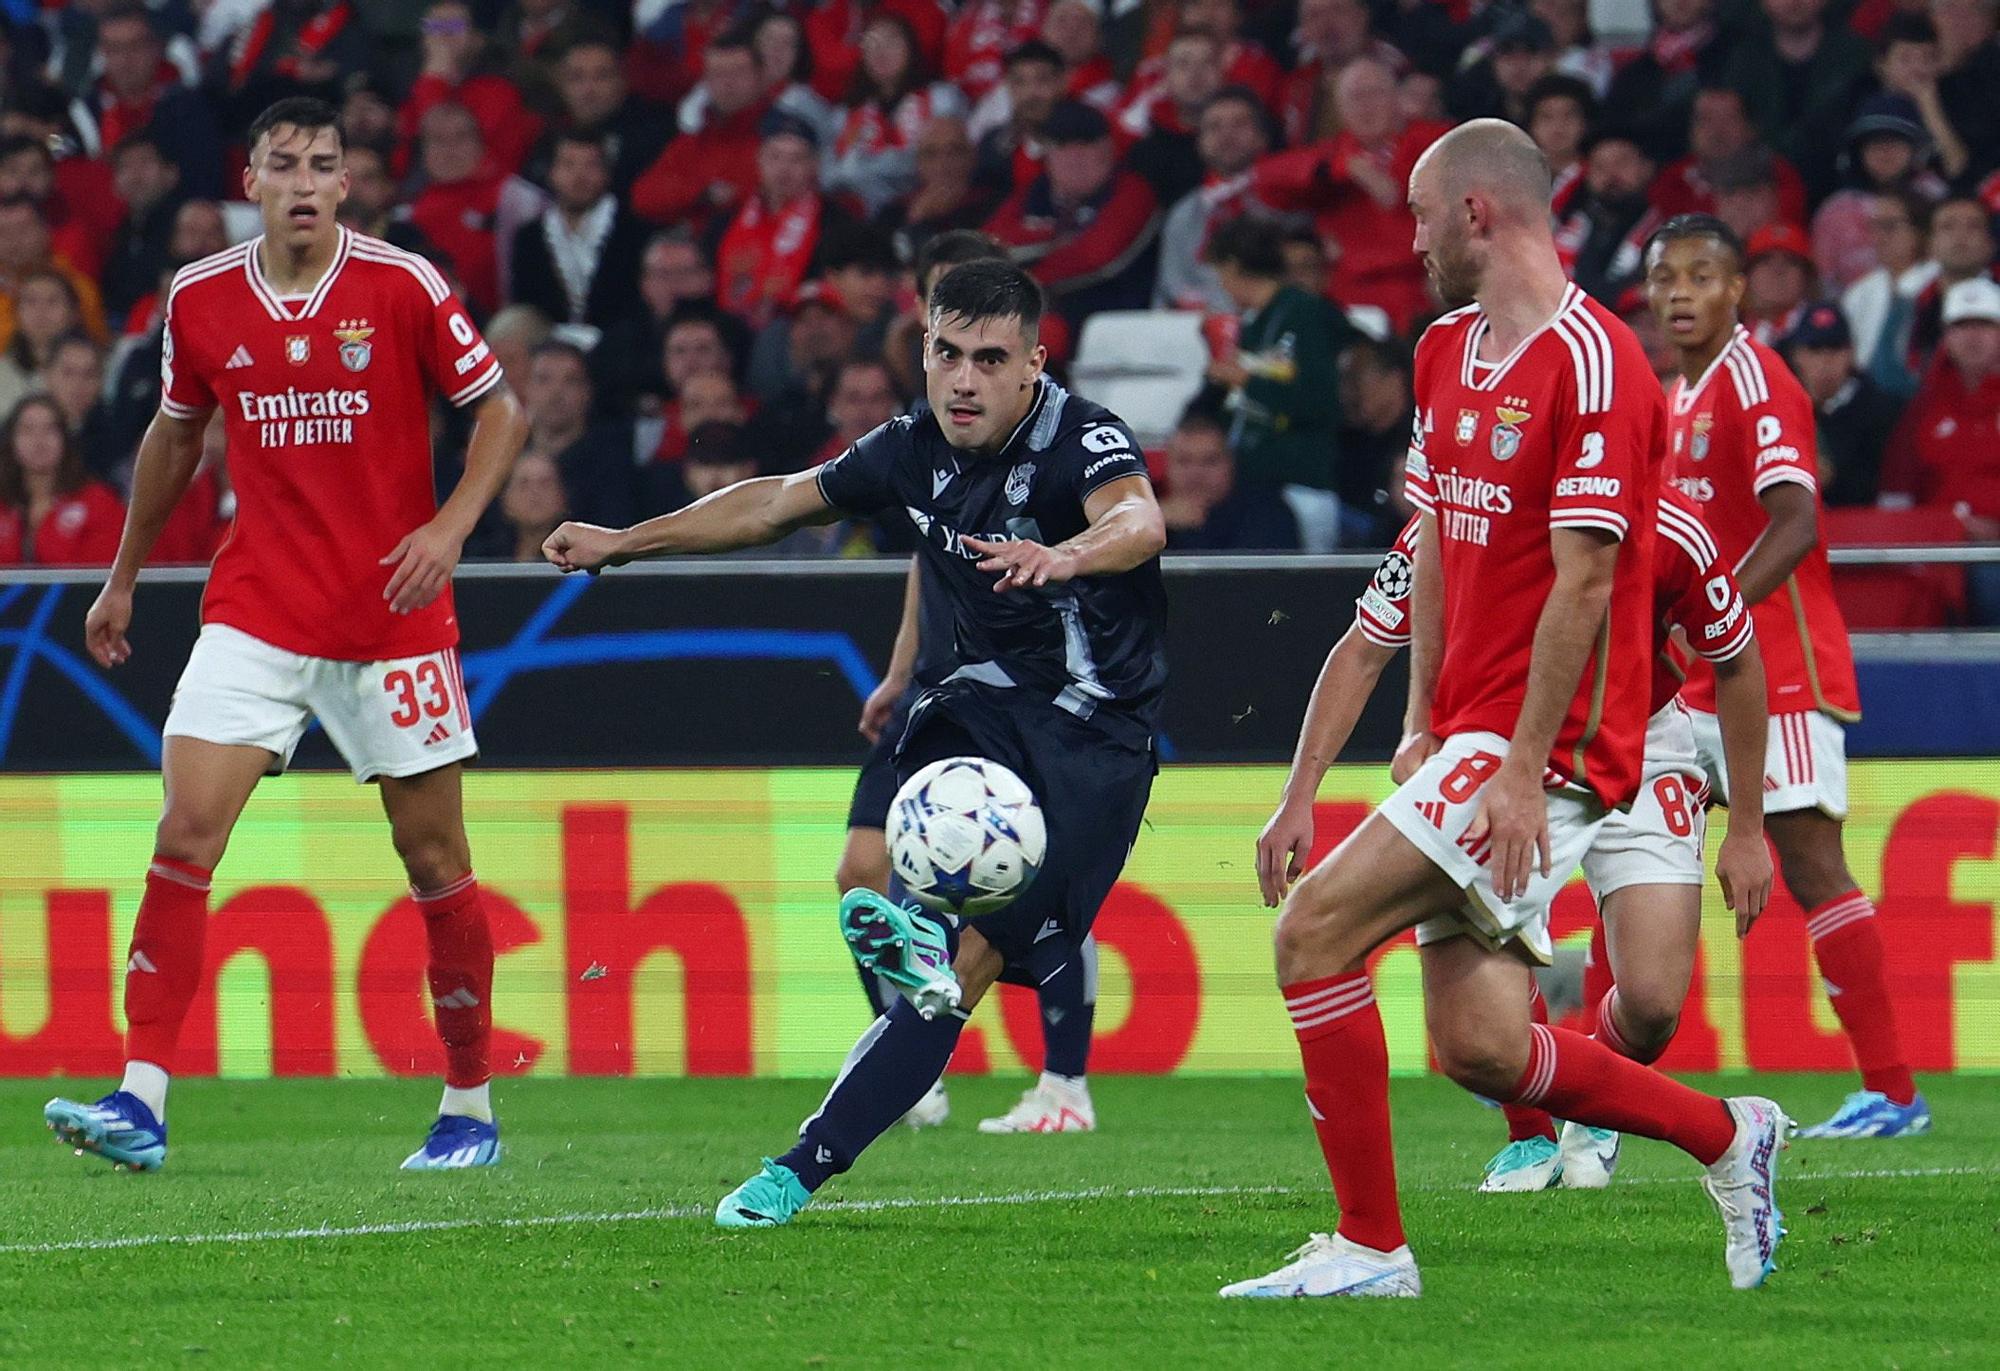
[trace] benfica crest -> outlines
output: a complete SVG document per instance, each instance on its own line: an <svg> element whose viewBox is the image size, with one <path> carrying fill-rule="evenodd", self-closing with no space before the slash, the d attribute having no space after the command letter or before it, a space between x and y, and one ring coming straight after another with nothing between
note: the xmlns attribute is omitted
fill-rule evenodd
<svg viewBox="0 0 2000 1371"><path fill-rule="evenodd" d="M1710 433L1713 423L1713 417L1708 413L1696 417L1693 422L1690 449L1692 459L1696 461L1706 460L1710 445Z"/></svg>
<svg viewBox="0 0 2000 1371"><path fill-rule="evenodd" d="M1528 411L1503 405L1496 409L1497 424L1491 437L1491 451L1495 460L1504 462L1514 457L1519 450L1523 435L1520 426L1532 418Z"/></svg>
<svg viewBox="0 0 2000 1371"><path fill-rule="evenodd" d="M369 365L372 358L372 345L368 341L374 332L365 319L344 320L333 332L340 345L338 354L343 365L350 371L358 372L363 370Z"/></svg>
<svg viewBox="0 0 2000 1371"><path fill-rule="evenodd" d="M1017 507L1023 504L1028 496L1030 487L1036 468L1033 463L1026 463L1014 468L1010 473L1004 486L1004 496L1009 504Z"/></svg>
<svg viewBox="0 0 2000 1371"><path fill-rule="evenodd" d="M302 335L288 335L285 340L285 354L289 363L296 365L303 365L309 360L310 352L309 337Z"/></svg>

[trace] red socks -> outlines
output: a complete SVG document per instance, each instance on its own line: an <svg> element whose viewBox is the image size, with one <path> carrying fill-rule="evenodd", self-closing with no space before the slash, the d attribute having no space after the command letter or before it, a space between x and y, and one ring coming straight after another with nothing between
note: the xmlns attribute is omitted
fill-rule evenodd
<svg viewBox="0 0 2000 1371"><path fill-rule="evenodd" d="M1510 1142L1521 1141L1540 1136L1555 1141L1558 1137L1554 1120L1547 1112L1533 1106L1516 1103L1503 1103L1501 1108L1508 1125ZM1531 978L1530 1015L1532 1023L1545 1025L1549 1022L1546 1003L1539 989L1539 983Z"/></svg>
<svg viewBox="0 0 2000 1371"><path fill-rule="evenodd" d="M1908 1105L1915 1097L1915 1083L1900 1049L1894 1014L1886 984L1883 950L1871 901L1859 889L1829 901L1806 915L1807 931L1830 1002L1853 1048L1866 1090L1879 1091L1897 1104Z"/></svg>
<svg viewBox="0 0 2000 1371"><path fill-rule="evenodd" d="M1341 1211L1338 1232L1355 1243L1381 1251L1391 1251L1405 1244L1398 1203L1389 1109L1388 1053L1383 1027L1366 972L1356 972L1282 987L1304 1062L1307 1101Z"/></svg>
<svg viewBox="0 0 2000 1371"><path fill-rule="evenodd" d="M424 919L429 951L427 972L438 1034L447 1054L447 1086L462 1089L477 1087L490 1079L488 1056L491 1033L491 991L494 957L490 930L480 901L475 877L470 873L436 892L412 892Z"/></svg>
<svg viewBox="0 0 2000 1371"><path fill-rule="evenodd" d="M1704 1165L1713 1164L1729 1147L1737 1131L1734 1116L1720 1099L1697 1092L1645 1066L1622 1057L1606 1045L1563 1029L1533 1025L1528 1065L1514 1091L1516 1101L1536 1105L1580 1123L1667 1141L1689 1153Z"/></svg>
<svg viewBox="0 0 2000 1371"><path fill-rule="evenodd" d="M145 1061L170 1073L181 1028L193 1000L203 968L211 870L155 854L150 866L128 957L124 1001L128 1027L126 1043L128 1060Z"/></svg>

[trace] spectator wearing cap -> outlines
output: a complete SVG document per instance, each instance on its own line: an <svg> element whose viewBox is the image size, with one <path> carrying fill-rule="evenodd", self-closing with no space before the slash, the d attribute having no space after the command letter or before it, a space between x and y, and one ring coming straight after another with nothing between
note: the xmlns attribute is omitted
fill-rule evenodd
<svg viewBox="0 0 2000 1371"><path fill-rule="evenodd" d="M1337 465L1338 396L1332 384L1338 355L1356 333L1321 297L1304 293L1284 279L1281 229L1267 219L1242 215L1220 227L1209 242L1206 257L1240 316L1234 351L1215 356L1208 369L1208 380L1227 391L1221 407L1229 416L1229 434L1243 484L1274 489L1293 484L1326 490L1334 488Z"/></svg>
<svg viewBox="0 0 2000 1371"><path fill-rule="evenodd" d="M1484 117L1502 118L1524 126L1527 120L1526 97L1535 84L1554 70L1557 46L1550 26L1528 10L1511 10L1498 20L1485 44L1472 44L1461 57L1460 70L1447 89L1447 104L1454 117L1460 121Z"/></svg>
<svg viewBox="0 0 2000 1371"><path fill-rule="evenodd" d="M1773 198L1770 213L1746 230L1732 223L1741 237L1774 218L1801 223L1807 218L1808 200L1805 183L1791 162L1775 155L1759 135L1743 95L1727 85L1705 85L1695 93L1690 103L1684 133L1688 148L1686 155L1668 165L1655 182L1651 198L1664 219L1692 212L1722 215L1721 200L1732 192L1767 188Z"/></svg>
<svg viewBox="0 0 2000 1371"><path fill-rule="evenodd" d="M725 221L756 189L760 123L771 104L762 89L760 64L748 30L736 29L715 37L701 53L702 87L708 100L702 127L676 136L631 187L630 206L641 217L668 227L692 222L699 229L713 216Z"/></svg>
<svg viewBox="0 0 2000 1371"><path fill-rule="evenodd" d="M557 130L599 137L610 156L612 190L621 197L627 196L642 173L653 164L676 131L671 112L663 106L633 94L625 77L622 49L608 34L589 30L567 41L555 63L555 89L560 103L554 120ZM551 142L537 163L545 163L554 149Z"/></svg>
<svg viewBox="0 0 2000 1371"><path fill-rule="evenodd" d="M757 187L729 222L716 251L719 304L759 329L790 303L803 282L815 272L818 251L826 233L851 223L851 218L818 189L818 150L812 125L794 116L776 110L766 116L757 155Z"/></svg>
<svg viewBox="0 0 2000 1371"><path fill-rule="evenodd" d="M540 215L546 202L543 193L489 158L477 120L464 106L448 102L431 105L420 126L422 168L427 182L408 207L408 221L449 258L472 304L483 313L497 309L510 274L512 249L520 228Z"/></svg>
<svg viewBox="0 0 2000 1371"><path fill-rule="evenodd" d="M1654 6L1654 24L1644 47L1618 69L1604 98L1605 108L1616 110L1646 144L1669 156L1683 150L1698 90L1717 79L1727 54L1727 44L1717 41L1721 33L1714 0L1659 0Z"/></svg>
<svg viewBox="0 0 2000 1371"><path fill-rule="evenodd" d="M1977 197L1954 195L1938 203L1931 214L1928 244L1929 258L1938 268L1934 277L1918 294L1914 302L1910 338L1910 371L1922 375L1943 333L1942 309L1945 294L1959 282L1980 278L1993 279L1996 273L1993 221L1985 204Z"/></svg>
<svg viewBox="0 0 2000 1371"><path fill-rule="evenodd" d="M1918 299L1938 274L1938 265L1926 258L1925 247L1932 215L1931 202L1911 191L1900 191L1877 195L1870 201L1868 227L1877 266L1851 285L1841 297L1841 311L1850 330L1859 368L1877 385L1903 400L1916 389L1917 378L1910 368L1910 343Z"/></svg>
<svg viewBox="0 0 2000 1371"><path fill-rule="evenodd" d="M84 331L100 342L109 341L100 291L94 279L51 249L48 227L36 205L24 196L0 202L0 349L12 342L16 324L16 292L23 281L36 272L53 271L68 281L77 302L80 324Z"/></svg>
<svg viewBox="0 0 2000 1371"><path fill-rule="evenodd" d="M1810 308L1783 344L1784 356L1814 405L1816 416L1819 490L1827 506L1873 506L1877 501L1882 465L1904 407L1903 399L1877 385L1857 368L1852 336L1838 306L1822 302Z"/></svg>
<svg viewBox="0 0 2000 1371"><path fill-rule="evenodd" d="M517 229L511 260L510 300L533 305L554 322L588 325L601 335L630 310L638 285L639 262L648 236L647 228L626 210L611 191L611 165L606 146L595 136L566 130L556 137L547 183L554 199L541 215Z"/></svg>
<svg viewBox="0 0 2000 1371"><path fill-rule="evenodd" d="M2000 165L2000 101L1993 97L2000 88L2000 36L1996 36L1996 7L1992 0L1931 0L1928 11L1939 40L1939 95L1949 121L1965 143L1972 160L1965 180L1976 183Z"/></svg>
<svg viewBox="0 0 2000 1371"><path fill-rule="evenodd" d="M151 293L161 271L169 265L169 248L180 203L178 168L168 159L159 141L148 131L129 135L113 154L114 185L126 209L99 277L108 311L122 318L144 297Z"/></svg>
<svg viewBox="0 0 2000 1371"><path fill-rule="evenodd" d="M0 565L109 565L116 553L124 520L124 506L110 486L91 477L54 401L44 394L30 394L15 405L0 428Z"/></svg>
<svg viewBox="0 0 2000 1371"><path fill-rule="evenodd" d="M1253 94L1244 88L1226 88L1208 101L1197 122L1197 142L1203 173L1202 183L1171 206L1163 222L1158 274L1153 297L1154 308L1234 312L1234 305L1211 264L1203 260L1204 248L1218 227L1244 212L1249 202L1251 173L1258 159L1270 152L1269 118Z"/></svg>
<svg viewBox="0 0 2000 1371"><path fill-rule="evenodd" d="M1957 282L1946 291L1942 309L1944 332L1938 354L1907 411L1883 473L1882 488L1888 499L1949 508L1959 516L1973 540L2000 541L2000 285L1984 277ZM1978 623L2000 623L2000 566L1970 567L1969 586Z"/></svg>
<svg viewBox="0 0 2000 1371"><path fill-rule="evenodd" d="M103 159L128 136L143 129L151 131L168 161L181 169L183 187L190 194L213 198L222 192L222 140L208 100L181 82L179 75L164 59L164 46L154 19L140 4L113 4L98 15L97 46L102 68L101 77L69 108L84 154Z"/></svg>
<svg viewBox="0 0 2000 1371"><path fill-rule="evenodd" d="M1418 158L1447 129L1443 125L1405 121L1393 72L1369 58L1350 62L1336 80L1334 97L1342 131L1329 140L1262 159L1253 172L1256 198L1277 211L1311 211L1321 240L1339 246L1324 292L1342 306L1369 305L1385 310L1399 333L1433 307L1423 267L1410 249L1415 226L1406 204L1408 178Z"/></svg>
<svg viewBox="0 0 2000 1371"><path fill-rule="evenodd" d="M1067 78L1064 61L1056 50L1038 39L1015 47L1006 57L1003 77L1010 112L1006 123L978 137L975 178L999 196L1006 197L1029 185L1041 172L1044 127L1057 106L1064 100Z"/></svg>
<svg viewBox="0 0 2000 1371"><path fill-rule="evenodd" d="M1830 290L1844 290L1879 265L1869 222L1879 195L1910 190L1932 201L1946 193L1946 184L1927 168L1934 150L1913 102L1905 95L1881 91L1865 99L1849 129L1842 161L1844 186L1821 203L1812 220L1813 255L1823 283Z"/></svg>
<svg viewBox="0 0 2000 1371"><path fill-rule="evenodd" d="M1646 241L1663 218L1647 197L1657 166L1635 135L1619 127L1603 127L1593 131L1585 145L1585 169L1582 187L1573 195L1568 215L1557 224L1555 239L1558 253L1578 286L1605 305L1616 308L1621 295L1642 278Z"/></svg>
<svg viewBox="0 0 2000 1371"><path fill-rule="evenodd" d="M1166 492L1159 501L1167 533L1168 552L1297 551L1302 546L1298 521L1280 494L1272 487L1238 482L1236 461L1223 422L1213 415L1196 408L1183 416L1169 437L1166 446Z"/></svg>
<svg viewBox="0 0 2000 1371"><path fill-rule="evenodd" d="M1775 347L1797 326L1817 288L1809 238L1795 225L1777 224L1758 230L1746 243L1745 286L1740 312L1742 323L1759 342Z"/></svg>
<svg viewBox="0 0 2000 1371"><path fill-rule="evenodd" d="M1408 59L1392 44L1374 33L1372 12L1365 0L1301 0L1289 46L1294 61L1281 86L1276 111L1286 145L1308 143L1321 134L1322 115L1331 113L1330 91L1333 80L1352 61L1370 57L1399 75L1409 69Z"/></svg>
<svg viewBox="0 0 2000 1371"><path fill-rule="evenodd" d="M477 29L468 0L436 0L425 9L420 26L422 69L397 115L397 144L390 171L400 179L409 173L426 112L447 101L464 107L477 123L485 149L496 166L511 173L521 170L542 129L542 119L526 106L517 87L498 70L486 37Z"/></svg>
<svg viewBox="0 0 2000 1371"><path fill-rule="evenodd" d="M1160 204L1172 204L1202 182L1202 166L1197 147L1196 126L1204 106L1222 87L1222 46L1214 36L1198 29L1177 34L1166 53L1163 78L1146 99L1133 101L1117 118L1118 137L1133 140L1125 152L1124 163L1145 179Z"/></svg>
<svg viewBox="0 0 2000 1371"><path fill-rule="evenodd" d="M1858 99L1871 80L1871 57L1866 43L1843 24L1827 22L1828 0L1760 0L1758 13L1732 53L1723 78L1740 93L1751 118L1775 150L1798 168L1810 191L1822 195L1832 190L1840 136Z"/></svg>
<svg viewBox="0 0 2000 1371"><path fill-rule="evenodd" d="M1050 116L1043 133L1046 145L1043 172L1004 203L985 227L1043 285L1055 310L1076 330L1087 315L1102 310L1147 308L1156 271L1159 210L1152 190L1137 173L1120 168L1108 121L1101 112L1078 101L1064 101Z"/></svg>
<svg viewBox="0 0 2000 1371"><path fill-rule="evenodd" d="M941 233L975 229L989 218L1002 197L992 187L975 179L978 155L963 120L950 117L931 118L918 133L913 148L916 187L908 197L889 206L875 221L894 236L901 257L912 260L925 243Z"/></svg>
<svg viewBox="0 0 2000 1371"><path fill-rule="evenodd" d="M108 165L97 159L73 154L56 161L50 149L53 143L71 144L74 140L51 131L46 133L9 133L0 140L0 200L24 196L36 204L49 228L52 252L92 276L101 269L121 219L122 209ZM12 108L3 118L9 125L22 121L35 128L40 121L20 119Z"/></svg>
<svg viewBox="0 0 2000 1371"><path fill-rule="evenodd" d="M924 65L908 22L885 11L869 19L861 34L861 59L847 93L845 112L824 177L828 193L852 195L871 217L911 191L916 185L915 146L919 133L934 117L963 115L966 107L963 95L951 84L936 80Z"/></svg>
<svg viewBox="0 0 2000 1371"><path fill-rule="evenodd" d="M1525 129L1549 163L1552 174L1551 215L1558 223L1566 216L1583 181L1583 145L1597 117L1597 101L1588 85L1574 76L1557 74L1544 77L1528 92Z"/></svg>

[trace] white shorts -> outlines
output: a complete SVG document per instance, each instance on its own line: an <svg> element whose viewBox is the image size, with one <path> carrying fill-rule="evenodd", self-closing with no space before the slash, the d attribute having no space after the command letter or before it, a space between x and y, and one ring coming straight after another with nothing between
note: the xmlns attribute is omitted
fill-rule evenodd
<svg viewBox="0 0 2000 1371"><path fill-rule="evenodd" d="M1669 702L1649 720L1645 743L1643 780L1630 811L1611 811L1581 863L1588 886L1600 904L1612 893L1630 886L1659 884L1702 885L1707 782L1696 750L1688 712L1677 700Z"/></svg>
<svg viewBox="0 0 2000 1371"><path fill-rule="evenodd" d="M1815 710L1770 715L1763 781L1763 805L1766 815L1818 809L1834 820L1844 820L1848 813L1847 770L1844 727L1831 717ZM1717 799L1726 806L1729 794L1719 719L1713 714L1690 709L1696 747Z"/></svg>
<svg viewBox="0 0 2000 1371"><path fill-rule="evenodd" d="M456 650L375 662L354 662L306 656L281 649L228 625L204 624L177 687L162 734L265 749L277 757L268 775L281 774L314 716L360 782L421 774L475 755L477 749Z"/></svg>
<svg viewBox="0 0 2000 1371"><path fill-rule="evenodd" d="M1513 902L1502 901L1494 890L1485 861L1490 854L1482 843L1475 857L1462 839L1478 813L1478 791L1508 752L1508 740L1491 733L1455 734L1405 783L1383 802L1379 812L1468 895L1462 910L1420 923L1415 931L1420 946L1467 934L1495 949L1517 941L1539 962L1547 965L1553 957L1547 917L1551 903L1569 879L1604 821L1605 809L1595 795L1570 787L1546 792L1551 856L1550 875L1532 871L1526 892Z"/></svg>

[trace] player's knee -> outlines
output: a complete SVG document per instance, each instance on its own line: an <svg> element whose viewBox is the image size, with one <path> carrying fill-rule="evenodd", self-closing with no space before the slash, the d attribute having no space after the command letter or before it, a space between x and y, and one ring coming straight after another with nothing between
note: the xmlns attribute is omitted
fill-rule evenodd
<svg viewBox="0 0 2000 1371"><path fill-rule="evenodd" d="M1810 911L1855 889L1856 883L1844 860L1844 856L1836 846L1831 852L1820 850L1816 847L1781 854L1780 861L1786 889L1803 910Z"/></svg>
<svg viewBox="0 0 2000 1371"><path fill-rule="evenodd" d="M1621 986L1618 1001L1618 1030L1635 1059L1650 1063L1664 1053L1678 1029L1680 1006L1662 997L1629 994Z"/></svg>
<svg viewBox="0 0 2000 1371"><path fill-rule="evenodd" d="M1361 957L1344 947L1338 921L1331 909L1298 898L1296 889L1287 898L1273 929L1274 956L1280 984L1289 984L1315 977L1341 974L1355 968Z"/></svg>
<svg viewBox="0 0 2000 1371"><path fill-rule="evenodd" d="M160 856L210 869L217 865L226 846L230 830L228 821L219 814L209 814L184 804L170 804L163 813L156 830L155 852Z"/></svg>
<svg viewBox="0 0 2000 1371"><path fill-rule="evenodd" d="M470 868L470 860L464 840L458 835L422 829L399 828L393 833L394 845L413 887L419 890L438 889L462 877Z"/></svg>
<svg viewBox="0 0 2000 1371"><path fill-rule="evenodd" d="M1526 1059L1525 1041L1512 1051L1508 1045L1493 1040L1448 1032L1439 1036L1433 1029L1433 1049L1445 1074L1464 1089L1488 1098L1504 1101L1511 1099L1525 1069Z"/></svg>

